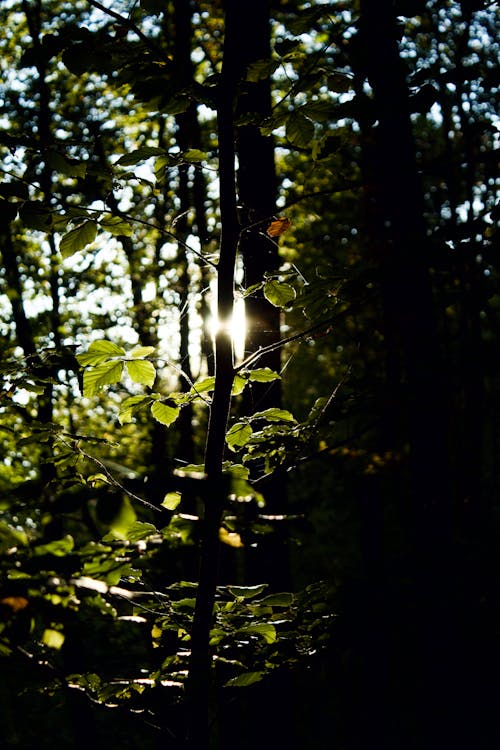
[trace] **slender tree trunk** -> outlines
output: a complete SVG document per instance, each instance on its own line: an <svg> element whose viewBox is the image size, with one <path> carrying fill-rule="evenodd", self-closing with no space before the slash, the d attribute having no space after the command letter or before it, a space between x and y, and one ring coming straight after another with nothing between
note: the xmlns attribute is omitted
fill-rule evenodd
<svg viewBox="0 0 500 750"><path fill-rule="evenodd" d="M233 311L234 278L239 229L237 213L234 137L234 115L233 108L237 82L234 63L237 58L235 39L228 33L239 13L236 0L226 2L225 19L225 35L222 68L217 102L221 229L220 251L218 269L217 309L220 327L215 340L215 383L206 444L205 461L206 485L204 523L199 580L191 637L191 660L187 686L188 727L189 747L198 750L208 748L209 734L212 666L209 639L216 590L219 554L219 528L226 495L222 470L226 431L234 373L233 364L233 349L229 326Z"/></svg>

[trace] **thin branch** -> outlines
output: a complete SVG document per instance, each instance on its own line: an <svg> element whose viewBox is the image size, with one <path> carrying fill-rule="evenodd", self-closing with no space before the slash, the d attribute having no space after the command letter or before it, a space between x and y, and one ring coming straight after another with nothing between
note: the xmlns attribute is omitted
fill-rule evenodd
<svg viewBox="0 0 500 750"><path fill-rule="evenodd" d="M115 20L121 25L127 28L131 31L149 48L156 53L160 55L162 59L166 59L164 54L162 52L154 43L151 39L144 34L130 19L123 16L111 9L105 6L96 0L87 0L88 4L97 9L103 12Z"/></svg>
<svg viewBox="0 0 500 750"><path fill-rule="evenodd" d="M140 503L146 507L156 512L162 512L164 508L156 506L140 497L123 486L111 473L104 463L94 456L89 454L77 445L70 446L69 444L64 441L60 441L65 443L69 449L75 450L84 458L98 466L113 486L119 489L132 499Z"/></svg>
<svg viewBox="0 0 500 750"><path fill-rule="evenodd" d="M366 300L360 300L358 303L354 304L338 313L302 331L261 348L250 355L237 366L234 369L235 374L246 368L265 355L278 349L285 345L307 337L315 332L331 325L360 307L361 303Z"/></svg>
<svg viewBox="0 0 500 750"><path fill-rule="evenodd" d="M108 214L111 216L118 216L130 222L142 225L155 230L166 236L170 237L185 248L187 250L191 252L206 264L211 266L217 270L217 264L205 257L203 254L196 250L183 240L179 238L176 234L162 227L145 220L136 218L120 212L114 212L108 209L98 209L83 205L78 207L87 212L98 214Z"/></svg>

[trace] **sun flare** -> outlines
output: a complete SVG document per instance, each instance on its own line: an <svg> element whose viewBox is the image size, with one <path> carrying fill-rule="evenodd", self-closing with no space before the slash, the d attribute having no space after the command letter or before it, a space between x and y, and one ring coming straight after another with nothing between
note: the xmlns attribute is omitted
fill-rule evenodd
<svg viewBox="0 0 500 750"><path fill-rule="evenodd" d="M235 356L236 360L242 360L244 356L246 330L245 307L244 301L236 299L234 306L232 318L229 323L228 327L233 343ZM222 326L221 322L216 315L213 315L210 324L210 333L214 339L216 334L220 331Z"/></svg>

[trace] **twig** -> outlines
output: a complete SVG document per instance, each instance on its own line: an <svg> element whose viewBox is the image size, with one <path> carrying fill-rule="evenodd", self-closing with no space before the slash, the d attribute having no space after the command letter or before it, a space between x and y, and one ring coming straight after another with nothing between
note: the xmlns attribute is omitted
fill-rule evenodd
<svg viewBox="0 0 500 750"><path fill-rule="evenodd" d="M155 45L153 41L142 32L130 19L120 15L119 13L105 6L96 0L87 0L88 4L97 9L100 10L112 18L116 20L119 24L124 26L133 32L148 47L156 53L159 54L162 59L167 59L160 49Z"/></svg>

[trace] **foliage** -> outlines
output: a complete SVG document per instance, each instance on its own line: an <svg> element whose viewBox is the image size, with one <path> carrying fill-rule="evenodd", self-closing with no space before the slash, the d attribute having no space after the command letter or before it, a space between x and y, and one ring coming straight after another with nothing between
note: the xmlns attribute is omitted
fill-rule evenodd
<svg viewBox="0 0 500 750"><path fill-rule="evenodd" d="M4 108L0 128L0 376L0 451L0 657L14 678L18 669L35 707L63 705L84 724L88 710L115 742L104 717L114 708L131 721L133 742L153 725L182 744L199 688L191 686L199 652L200 600L208 609L206 678L210 712L233 701L239 706L291 674L322 673L317 664L343 648L340 611L355 612L355 635L405 584L412 593L393 619L428 607L437 612L439 580L447 580L444 560L475 559L470 550L493 545L498 477L494 415L499 390L495 355L498 336L498 179L495 171L498 121L497 43L492 3L382 3L377 16L368 2L271 3L270 45L247 61L230 36L255 27L255 20L230 3L118 3L8 0L1 6L0 93ZM275 210L260 212L241 199L246 169L244 142L267 145L277 172ZM235 301L248 309L247 341L231 349L228 318ZM221 547L219 576L206 570L210 551ZM393 50L398 64L381 71L390 83L380 92L378 73ZM69 718L61 730L61 747L73 746ZM270 167L256 146L253 155L267 181ZM335 681L329 673L318 682L327 693ZM353 651L348 644L338 661L348 663ZM396 122L402 125L392 141L387 136ZM491 584L481 601L493 599Z"/></svg>

